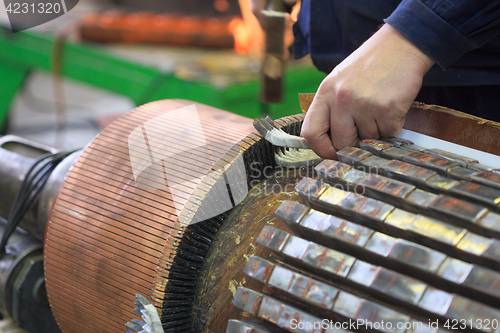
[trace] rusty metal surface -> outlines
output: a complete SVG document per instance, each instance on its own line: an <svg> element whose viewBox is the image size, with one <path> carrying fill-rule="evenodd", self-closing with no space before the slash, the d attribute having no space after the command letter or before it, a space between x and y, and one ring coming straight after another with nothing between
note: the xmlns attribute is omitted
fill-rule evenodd
<svg viewBox="0 0 500 333"><path fill-rule="evenodd" d="M441 289L450 290L449 282L458 284L462 292L479 301L488 300L489 304L498 304L500 300L500 285L496 285L500 278L500 274L496 271L447 256L440 252L403 239L396 238L346 220L311 209L303 205L289 201L284 201L275 213L293 230L306 238L313 239L322 245L353 253L374 263L397 269L402 269L425 281L432 281L434 285L438 284Z"/></svg>
<svg viewBox="0 0 500 333"><path fill-rule="evenodd" d="M331 325L358 322L353 329L360 332L444 332L455 329L446 323L453 321L469 322L459 330L470 332L500 332L500 327L484 326L483 322L497 322L500 312L500 262L497 258L500 254L500 217L497 204L498 173L487 166L478 167L476 160L454 154L415 146L410 141L393 139L387 141L365 140L361 148L348 147L338 152L341 162L326 160L315 167L315 175L303 177L295 187L302 204L292 197L282 201L275 213L289 228L284 228L271 217L255 241L261 247L251 252L244 273L252 280L238 279L239 286L233 304L247 314L290 332L342 332ZM375 324L370 329L362 324ZM293 322L303 324L298 328Z"/></svg>
<svg viewBox="0 0 500 333"><path fill-rule="evenodd" d="M356 222L382 232L413 241L418 240L423 244L454 256L462 256L470 260L483 263L492 267L500 268L500 260L492 253L498 253L500 244L497 239L476 234L463 227L444 222L440 220L397 208L393 205L325 184L321 181L309 178L303 178L296 188L304 203L312 208L347 219L355 218Z"/></svg>
<svg viewBox="0 0 500 333"><path fill-rule="evenodd" d="M194 332L305 332L348 332L337 328L299 329L291 326L290 318L296 318L303 324L320 322L324 319L339 321L362 319L369 323L386 322L425 323L430 319L496 319L500 316L499 301L500 242L495 234L487 236L485 231L498 229L495 196L496 178L490 176L488 167L451 155L436 161L440 152L426 160L411 160L425 167L401 161L404 156L424 152L427 148L414 146L411 142L394 140L376 144L376 151L386 153L390 160L356 148L348 148L340 154L347 165L331 161L305 173L274 168L274 146L261 144L261 137L252 133L239 143L247 166L255 162L258 167L247 169L249 185L253 187L246 199L225 218L214 238L207 241L206 257L197 257L203 264L198 280L190 285L197 290L193 306L186 316ZM142 190L135 186L128 157L127 136L135 127L165 111L153 104L138 109L113 124L86 149L69 174L57 198L47 231L45 250L48 291L54 313L64 332L123 331L123 324L133 316L130 304L137 292L150 297L165 324L174 308L166 308L166 291L174 279L172 270L190 231L176 221L175 198L165 190ZM221 132L240 139L251 131L250 122L235 116L211 112L215 109L202 106L207 113L208 140L218 141ZM196 172L187 167L179 179L185 180L183 203L193 213L213 189L218 179L199 184L189 181ZM437 327L425 329L360 329L365 332L445 332ZM294 134L299 133L301 116L277 122L281 126L288 124ZM228 165L234 162L235 154L218 147L215 153ZM322 173L332 184L346 186L340 190L315 178ZM463 195L472 185L477 200L465 207L472 194ZM182 101L166 101L171 109L185 106ZM203 168L203 157L200 153L193 168ZM381 173L369 176L360 170ZM365 196L354 192L361 189L367 191ZM484 170L486 177L475 179ZM295 203L301 199L309 207ZM495 331L476 327L475 331ZM432 161L434 170L425 168ZM269 178L256 184L253 180ZM274 193L276 187L286 190Z"/></svg>
<svg viewBox="0 0 500 333"><path fill-rule="evenodd" d="M268 180L256 182L245 200L233 210L221 227L213 242L204 264L200 277L193 313L193 332L223 332L229 318L245 320L249 317L238 316L237 309L230 305L235 294L242 281L246 281L248 287L252 286L252 282L244 273L244 268L250 255L262 255L264 250L253 245L263 225L287 226L273 213L277 208L282 200L297 198L297 195L293 188L301 175L309 173L304 169L300 174L293 171L274 172L273 168L266 170ZM271 157L275 151L270 151Z"/></svg>
<svg viewBox="0 0 500 333"><path fill-rule="evenodd" d="M499 310L459 295L445 292L416 279L383 267L374 265L346 254L291 235L281 230L266 226L259 235L258 243L277 253L281 256L294 259L300 267L306 267L322 276L328 276L331 284L337 281L342 285L351 286L361 291L365 291L373 297L377 297L388 302L394 306L415 307L424 312L424 316L433 320L441 318L475 320L493 320L500 316ZM332 311L343 314L356 303L355 296L349 295L351 299L341 308L334 306ZM388 315L393 322L409 322L410 318L406 317L395 311L391 311ZM294 275L283 270L277 270L281 281L293 280ZM284 312L280 303L270 305L267 313L275 311ZM288 284L287 292L300 292L301 287ZM277 267L274 267L273 273L266 283L273 285L271 280ZM339 299L342 295L338 295L336 301L342 303ZM369 318L380 322L380 318ZM235 297L235 305L240 306ZM384 313L380 309L374 313ZM307 295L301 294L307 301ZM437 297L442 301L436 302ZM480 329L487 332L492 331Z"/></svg>
<svg viewBox="0 0 500 333"><path fill-rule="evenodd" d="M168 268L175 254L176 244L182 235L184 229L177 221L173 198L167 190L146 190L138 187L134 181L129 157L128 136L137 126L168 111L193 104L193 102L178 100L167 100L148 104L138 108L111 124L86 148L68 175L56 199L48 225L45 242L45 272L49 297L54 314L63 332L118 332L124 329L124 324L131 316L130 306L135 294L152 295L152 303L159 309L163 300L162 295L169 276ZM252 131L251 121L246 118L199 104L197 109L208 144L225 139L230 142L237 142ZM194 181L186 185L185 190L187 199L198 186ZM227 150L223 148L212 150L214 159L222 157ZM159 135L170 129L166 127L155 129ZM185 170L186 177L190 177L190 170Z"/></svg>
<svg viewBox="0 0 500 333"><path fill-rule="evenodd" d="M367 139L360 142L360 147L371 152L376 155L389 159L397 159L427 168L432 169L444 175L461 180L470 180L490 186L500 188L500 178L497 172L494 172L495 167L481 164L476 160L471 158L439 149L428 149L424 147L414 145L411 141L407 140L401 141L397 141L391 138L387 141L371 139Z"/></svg>
<svg viewBox="0 0 500 333"><path fill-rule="evenodd" d="M269 333L280 332L278 329L267 326L264 324L251 321L235 320L233 319L228 321L227 330L226 328L226 333Z"/></svg>
<svg viewBox="0 0 500 333"><path fill-rule="evenodd" d="M489 210L482 206L442 194L436 194L418 189L410 184L377 174L373 174L358 170L342 162L327 160L315 167L320 177L333 186L337 184L343 185L353 190L360 191L367 196L376 199L390 201L397 206L413 212L437 218L453 224L459 224L468 228L473 231L486 236L494 235L500 238L500 215ZM489 221L486 225L483 221Z"/></svg>
<svg viewBox="0 0 500 333"><path fill-rule="evenodd" d="M370 173L377 173L409 183L428 191L446 194L471 201L476 204L483 205L496 212L500 212L500 185L497 172L493 171L477 172L471 175L466 175L452 172L458 168L463 169L459 165L445 159L426 154L420 155L423 159L406 158L422 152L410 153L404 156L392 156L381 153L387 149L371 148L373 152L355 147L346 147L337 153L340 161L353 166L362 171ZM369 141L365 147L374 147ZM380 156L374 156L372 152L378 154ZM476 173L479 177L473 177Z"/></svg>

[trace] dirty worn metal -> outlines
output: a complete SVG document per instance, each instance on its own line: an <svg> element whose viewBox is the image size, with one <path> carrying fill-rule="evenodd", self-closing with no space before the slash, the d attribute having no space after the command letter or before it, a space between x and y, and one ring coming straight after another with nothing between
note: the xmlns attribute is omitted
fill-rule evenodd
<svg viewBox="0 0 500 333"><path fill-rule="evenodd" d="M169 191L140 189L134 185L126 134L139 125L171 109L186 106L183 101L168 101L139 108L107 129L83 152L70 171L56 199L48 227L45 249L47 278L52 307L63 332L100 331L121 331L125 322L135 317L131 303L138 292L145 295L156 308L166 332L220 332L231 329L269 332L291 330L289 318L299 318L303 324L325 319L340 321L370 318L372 323L393 318L404 318L410 322L426 324L429 319L464 318L472 320L495 318L498 314L497 292L500 250L496 240L444 222L403 210L388 197L386 203L314 181L301 184L299 193L294 188L302 179L317 176L313 168L293 170L275 168L274 147L257 134L246 135L252 131L250 122L203 105L200 118L208 127L205 133L216 157L229 169L237 154L226 145L218 144L220 137L241 139L238 146L245 163L249 192L243 202L228 213L187 227L175 219L176 209L174 199ZM182 156L172 163L179 166L191 159L193 163L180 173L178 183L185 195L180 200L194 212L212 193L219 194L220 177L211 176L198 183L192 179L198 169L205 169L203 148L194 147L189 158ZM429 205L461 182L431 171L433 186L442 186L428 195L416 183L404 187L412 191L395 191L391 182L373 182L345 169L345 180L369 188L378 186L415 204ZM320 231L312 230L322 219L309 208L291 207L290 218L299 221L300 237L291 233L293 223L285 223L274 213L285 199L297 203L300 199L328 208L329 218ZM294 136L300 133L301 115L276 122ZM277 237L262 237L261 241L276 250L261 245L257 240L264 226L275 228ZM388 161L369 153L366 157L375 169L382 168ZM486 229L494 229L498 223L492 214L480 220ZM442 321L441 328L401 329L400 332L442 332ZM151 172L148 176L151 181L164 180L164 174ZM244 270L256 257L260 263L258 268ZM158 135L168 132L171 126L154 128ZM320 329L319 332L344 332L344 329ZM394 330L360 328L366 332ZM437 256L420 261L423 255Z"/></svg>
<svg viewBox="0 0 500 333"><path fill-rule="evenodd" d="M406 143L402 145L395 140L394 142L369 139L361 142L360 147L369 151L379 156L390 159L397 159L432 169L444 175L461 180L466 180L475 182L495 188L500 188L500 176L498 172L493 172L494 168L480 164L477 160L464 156L439 149L429 149L411 144Z"/></svg>
<svg viewBox="0 0 500 333"><path fill-rule="evenodd" d="M479 183L492 187L494 187L498 189L500 189L500 173L496 172L488 171L483 171L471 175L472 180Z"/></svg>
<svg viewBox="0 0 500 333"><path fill-rule="evenodd" d="M246 274L272 287L280 289L297 298L313 306L317 306L330 311L337 315L342 316L349 320L359 320L364 322L368 325L383 321L389 321L395 327L412 320L409 316L401 314L392 309L341 290L333 286L311 278L258 257L251 256L245 269ZM267 272L272 271L269 275L261 271ZM323 328L329 327L326 323Z"/></svg>
<svg viewBox="0 0 500 333"><path fill-rule="evenodd" d="M500 259L495 257L492 253L497 253L500 249L500 240L483 236L473 233L462 227L453 225L424 215L412 213L395 207L389 204L355 193L350 192L325 184L322 181L304 177L295 188L305 203L312 208L347 219L354 220L358 223L393 236L420 242L424 245L444 252L453 256L463 256L488 265L500 270Z"/></svg>
<svg viewBox="0 0 500 333"><path fill-rule="evenodd" d="M377 174L371 174L354 168L341 162L330 160L326 160L314 168L321 178L332 185L344 185L347 190L360 192L369 197L391 203L400 208L404 208L413 212L437 218L447 222L467 227L471 230L485 236L494 236L500 239L500 215L490 211L486 208L466 201L441 194L439 195L421 190L410 184ZM491 221L484 225L483 220Z"/></svg>
<svg viewBox="0 0 500 333"><path fill-rule="evenodd" d="M440 252L403 239L398 239L352 222L311 209L303 205L289 201L284 201L275 213L294 231L308 239L314 239L320 244L351 253L355 253L358 257L364 258L372 263L382 265L394 269L404 269L409 273L433 285L451 292L459 291L476 300L481 301L488 300L488 304L495 305L500 301L500 274L495 271L450 257Z"/></svg>
<svg viewBox="0 0 500 333"><path fill-rule="evenodd" d="M457 164L444 158L434 156L425 152L413 152L404 154L400 157L403 161L428 168L444 175L447 175L447 172L451 169L457 167Z"/></svg>
<svg viewBox="0 0 500 333"><path fill-rule="evenodd" d="M454 153L435 148L427 148L415 145L409 140L398 138L382 138L381 140L371 139L365 139L359 144L362 149L368 150L376 154L391 156L392 155L387 153L387 150L394 147L401 148L411 153L415 153L418 152L432 155L441 159L446 159L458 165L466 168L470 168L474 170L480 169L493 170L494 168L489 166L481 165L482 167L477 168L478 161L472 158ZM404 157L404 154L400 155ZM414 156L419 156L418 154Z"/></svg>
<svg viewBox="0 0 500 333"><path fill-rule="evenodd" d="M441 168L442 173L444 169L448 170L448 160L435 158L431 155L419 155L423 158L417 165L394 159L392 160L379 156L373 156L371 152L353 147L347 147L336 153L340 161L353 166L362 171L373 173L379 173L395 179L410 183L425 190L438 193L443 193L472 201L477 204L484 205L497 212L500 212L500 191L499 189L474 182L465 180L456 180L438 173L435 171ZM431 166L423 162L436 163ZM424 165L435 170L433 170L423 167L419 165ZM496 179L495 173L490 179ZM489 182L483 179L482 183ZM469 179L474 180L474 176ZM413 154L422 154L420 153L410 153ZM430 160L426 157L430 156ZM372 151L379 151L375 149Z"/></svg>
<svg viewBox="0 0 500 333"><path fill-rule="evenodd" d="M266 260L255 256L251 256L245 268L245 273L249 276L265 283L273 287L278 288L310 304L327 309L331 309L338 294L339 290L334 287L299 273L294 272L290 270Z"/></svg>
<svg viewBox="0 0 500 333"><path fill-rule="evenodd" d="M426 151L431 154L440 157L447 159L460 165L464 167L466 167L470 164L474 164L479 162L478 161L474 159L464 156L453 153L439 149L433 148L435 149L427 149Z"/></svg>
<svg viewBox="0 0 500 333"><path fill-rule="evenodd" d="M292 319L296 319L296 321L312 327L320 327L309 331L311 332L320 333L321 331L321 325L322 319L318 317L309 314L295 307L289 305L277 299L255 291L242 287L238 287L233 303L237 307L277 326L291 332L293 325Z"/></svg>
<svg viewBox="0 0 500 333"><path fill-rule="evenodd" d="M430 286L422 281L406 276L380 266L376 266L356 258L289 234L281 230L266 226L262 231L257 242L285 258L293 259L300 265L311 269L323 276L328 276L341 285L351 286L357 289L366 291L371 295L376 295L396 306L415 307L424 312L427 318L432 318L464 319L473 321L480 320L493 320L500 315L499 310L459 295L448 293ZM282 304L270 303L265 308L268 313L281 313ZM486 329L475 324L474 328L487 332L492 332L492 328ZM436 302L438 297L447 302ZM275 237L279 241L274 241Z"/></svg>
<svg viewBox="0 0 500 333"><path fill-rule="evenodd" d="M251 321L247 321L231 319L228 322L226 333L267 333L272 332L270 333L280 332L276 329L266 325L266 326L261 323Z"/></svg>
<svg viewBox="0 0 500 333"><path fill-rule="evenodd" d="M412 141L405 139L397 137L388 138L384 137L380 139L382 141L390 143L395 146L400 148L407 145L412 145L413 143Z"/></svg>

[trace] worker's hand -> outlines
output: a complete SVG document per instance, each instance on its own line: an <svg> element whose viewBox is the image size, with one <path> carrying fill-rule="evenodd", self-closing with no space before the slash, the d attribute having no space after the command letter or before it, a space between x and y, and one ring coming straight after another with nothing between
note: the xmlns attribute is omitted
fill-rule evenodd
<svg viewBox="0 0 500 333"><path fill-rule="evenodd" d="M423 77L435 62L389 24L385 24L382 28L334 69L322 82L304 120L301 134L313 150L323 158L335 158L337 151L347 146L357 145L359 139L397 136L402 128L406 113L421 88Z"/></svg>

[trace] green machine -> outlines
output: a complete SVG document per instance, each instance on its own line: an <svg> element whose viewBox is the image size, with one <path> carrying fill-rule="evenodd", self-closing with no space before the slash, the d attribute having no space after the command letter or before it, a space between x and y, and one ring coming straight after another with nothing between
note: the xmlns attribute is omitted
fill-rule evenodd
<svg viewBox="0 0 500 333"><path fill-rule="evenodd" d="M315 92L324 75L305 62L293 63L287 67L284 83L284 94L281 104L263 105L258 101L259 83L258 75L252 78L223 85L216 85L206 82L192 81L180 78L172 72L168 72L121 58L107 51L89 44L78 44L66 41L58 43L54 35L30 32L13 33L5 29L0 34L0 115L0 125L2 129L7 122L10 106L18 90L22 88L24 81L32 70L51 71L56 63L60 66L62 75L67 78L74 79L130 98L138 105L157 100L173 98L186 99L206 104L252 118L261 117L265 113L275 118L297 113L299 109L297 94L301 92ZM53 59L59 47L60 59Z"/></svg>

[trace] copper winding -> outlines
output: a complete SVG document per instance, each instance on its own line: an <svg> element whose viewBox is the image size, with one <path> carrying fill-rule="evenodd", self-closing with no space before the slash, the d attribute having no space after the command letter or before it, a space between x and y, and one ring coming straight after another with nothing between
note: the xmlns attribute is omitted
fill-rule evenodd
<svg viewBox="0 0 500 333"><path fill-rule="evenodd" d="M196 213L203 202L209 199L215 178L204 179L198 186L196 182L183 183L183 202L175 202L168 190L145 190L138 187L134 181L129 154L128 136L134 129L166 112L193 104L189 101L167 100L148 104L140 107L111 124L86 148L66 177L54 204L47 228L45 242L45 276L51 307L62 332L123 331L125 323L135 316L132 310L136 292L146 296L161 314L165 306L165 290L172 278L170 270L180 252L179 247L187 229L177 221L175 205L180 203L191 212ZM240 319L238 310L230 305L239 281L246 281L242 271L246 263L245 254L260 254L247 252L265 222L279 220L273 214L280 201L248 196L244 214L233 213L234 223L225 221L201 274L195 306L187 319L193 321L192 327L218 331L224 329L229 318ZM238 150L244 154L246 164L256 161L262 166L273 165L274 148L253 132L252 123L249 119L196 103L206 141L211 144L213 160L222 165L231 164ZM419 120L431 111L415 105L408 118L407 127L422 132L425 126ZM196 147L190 153L194 154L192 165L184 170L180 178L189 181L196 173L196 168L213 161L203 159ZM288 132L298 135L303 114L276 121L278 127L288 126ZM482 137L487 143L497 136L497 129L475 123L469 131L483 128ZM457 133L448 127L443 131L428 134L447 139L456 138ZM155 126L154 135L160 135L177 125ZM231 149L218 144L221 140L239 143ZM497 152L496 145L490 145L486 151ZM444 117L438 112L432 112L432 117ZM187 143L194 139L188 135L183 140ZM453 124L464 120L453 117ZM248 280L245 286L251 287L252 281ZM481 146L475 139L471 144ZM235 235L241 236L236 243Z"/></svg>
<svg viewBox="0 0 500 333"><path fill-rule="evenodd" d="M45 242L45 270L47 289L53 312L62 332L81 332L98 331L113 332L122 331L125 323L133 314L131 307L135 294L152 295L150 299L157 309L161 309L164 288L168 280L168 268L176 252L175 248L184 230L178 223L171 195L165 190L144 190L136 186L132 173L127 143L128 134L143 123L168 111L193 104L192 102L179 100L168 100L148 104L140 107L111 124L86 148L67 176L54 204L47 228ZM251 120L228 112L196 104L207 142L213 143L223 138L229 141L237 142L252 131ZM222 148L212 151L215 161L226 153ZM194 192L196 183L184 188L188 197ZM169 128L157 128L158 134Z"/></svg>

